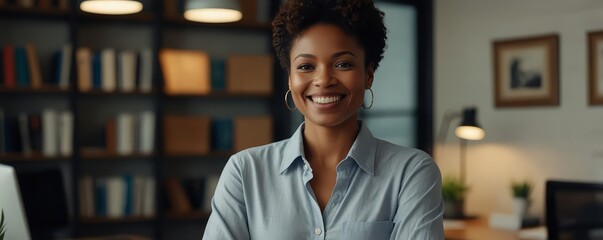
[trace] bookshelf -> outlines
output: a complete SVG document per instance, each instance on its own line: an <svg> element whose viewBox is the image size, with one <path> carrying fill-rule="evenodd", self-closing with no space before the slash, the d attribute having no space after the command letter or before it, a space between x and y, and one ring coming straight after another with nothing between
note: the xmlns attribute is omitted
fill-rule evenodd
<svg viewBox="0 0 603 240"><path fill-rule="evenodd" d="M280 140L289 136L289 112L281 105L286 86L285 76L275 58L272 64L272 84L270 93L230 93L226 89L214 90L205 95L192 94L170 95L164 91L164 82L159 57L161 49L179 49L206 52L211 58L225 61L232 55L274 55L271 46L271 34L269 21L260 22L247 19L238 23L226 24L206 24L190 22L177 15L167 13L165 1L145 0L142 13L120 16L107 16L84 13L79 10L77 0L69 0L67 7L21 7L12 0L0 5L0 28L7 29L7 35L0 40L0 50L8 45L16 47L31 43L36 47L44 83L40 88L25 86L8 87L0 80L0 108L6 118L14 118L23 113L40 115L45 109L72 113L72 125L71 153L49 156L38 149L27 155L20 152L0 153L0 163L13 165L19 168L37 168L56 165L65 172L70 221L63 239L115 234L133 234L155 239L173 239L180 232L184 232L181 239L201 234L210 212L200 209L195 209L189 212L175 212L170 209L163 183L167 178L186 179L217 177L234 150L216 150L212 147L206 154L171 154L165 152L164 119L168 115L205 116L212 120L218 119L254 116L270 116L272 120L272 140ZM117 86L108 91L102 87L93 86L91 90L81 91L77 50L85 47L100 55L105 49L113 49L116 56L122 51L140 52L148 48L152 54L152 91L137 88L126 92ZM152 194L152 214L125 214L114 217L90 215L82 211L85 204L80 197L83 191L79 183L82 178L142 177L150 177L154 182ZM153 112L155 117L152 151L144 153L134 150L119 153L107 147L107 122L118 118L124 112L136 115L142 112ZM56 55L66 45L71 45L68 86L61 86L55 81L57 65ZM278 0L258 0L253 2L262 4L269 16L275 11Z"/></svg>

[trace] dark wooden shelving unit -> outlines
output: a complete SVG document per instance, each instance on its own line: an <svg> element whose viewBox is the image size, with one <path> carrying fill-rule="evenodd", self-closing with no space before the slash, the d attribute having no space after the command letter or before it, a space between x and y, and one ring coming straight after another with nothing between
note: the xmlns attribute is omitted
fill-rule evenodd
<svg viewBox="0 0 603 240"><path fill-rule="evenodd" d="M118 16L112 16L86 13L79 10L79 1L69 0L69 9L48 8L44 9L38 7L26 8L6 4L0 7L0 21L16 22L43 22L50 21L67 29L61 36L40 36L40 38L61 39L61 44L70 44L72 48L69 85L68 89L45 85L40 88L21 87L9 88L0 86L0 100L9 99L3 105L0 101L0 109L5 105L16 106L32 96L38 101L48 99L56 99L51 104L60 101L60 106L56 110L70 110L74 116L73 145L73 156L46 157L37 151L28 156L18 153L0 154L0 163L22 166L35 165L44 162L68 165L69 176L69 208L73 210L69 226L71 238L89 237L85 231L91 226L95 227L118 226L131 224L142 225L151 229L150 239L163 239L165 223L179 221L206 222L210 212L196 211L188 213L176 213L164 208L164 195L162 182L166 175L164 167L193 163L210 164L214 169L223 166L234 151L215 151L201 155L169 155L163 151L163 117L173 113L169 105L181 102L205 103L224 102L258 102L264 105L274 120L274 140L281 140L289 135L289 126L281 122L289 122L289 112L271 101L281 101L286 89L286 83L273 83L273 92L269 94L228 93L224 90L214 91L206 95L167 95L163 90L163 83L158 55L161 49L168 46L166 32L173 31L198 31L194 34L216 34L254 36L270 39L271 27L269 22L261 23L244 22L223 24L212 24L191 22L181 17L167 17L163 10L163 0L142 1L145 5L151 3L140 13ZM152 92L143 92L136 90L131 92L94 90L82 92L78 89L76 50L80 47L100 48L106 39L128 42L130 36L105 36L101 34L116 34L101 32L97 33L86 28L90 26L100 29L118 29L123 25L132 28L141 28L149 42L140 47L151 48L153 55ZM99 165L110 167L126 163L130 165L140 164L150 170L150 176L156 181L155 194L155 217L129 216L116 218L106 217L81 217L78 182L80 177L92 175L85 172L86 167L93 168ZM93 144L87 144L85 134L98 133L98 129L83 121L98 112L105 115L108 109L118 111L121 106L110 107L112 103L130 101L144 102L156 114L154 150L154 154L137 154L121 155L101 149L90 150L89 146L97 146ZM278 62L274 61L273 82L283 78L284 74L280 69ZM99 34L99 42L87 43L83 34ZM269 10L271 17L279 1L269 0ZM264 53L271 54L271 43L268 41L257 47L268 49ZM50 52L46 49L38 54L47 54L39 61L51 61ZM96 109L88 107L91 102L93 107L100 105L107 109ZM41 64L43 68L55 67L50 64ZM21 45L29 42L16 42L15 45ZM106 44L119 50L125 47L116 47ZM14 30L15 36L20 31ZM138 47L135 43L129 43Z"/></svg>

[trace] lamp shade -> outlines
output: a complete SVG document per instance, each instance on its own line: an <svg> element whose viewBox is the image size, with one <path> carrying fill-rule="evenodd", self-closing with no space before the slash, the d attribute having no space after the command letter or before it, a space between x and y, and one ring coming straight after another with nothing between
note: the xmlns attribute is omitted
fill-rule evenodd
<svg viewBox="0 0 603 240"><path fill-rule="evenodd" d="M143 9L143 5L141 2L133 0L86 0L81 2L80 7L81 11L99 14L116 15L131 14L139 12Z"/></svg>
<svg viewBox="0 0 603 240"><path fill-rule="evenodd" d="M212 23L221 23L234 22L238 21L242 18L242 14L240 6L238 0L187 0L185 6L184 18L190 21Z"/></svg>
<svg viewBox="0 0 603 240"><path fill-rule="evenodd" d="M460 125L455 129L455 133L457 137L468 140L480 140L484 138L485 134L484 130L480 126L477 121L477 108L466 108L463 112L463 119Z"/></svg>

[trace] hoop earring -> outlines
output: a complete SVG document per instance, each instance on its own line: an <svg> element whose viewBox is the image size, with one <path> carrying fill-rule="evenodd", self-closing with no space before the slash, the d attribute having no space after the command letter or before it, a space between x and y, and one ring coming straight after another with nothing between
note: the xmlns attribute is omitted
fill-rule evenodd
<svg viewBox="0 0 603 240"><path fill-rule="evenodd" d="M285 104L288 109L292 111L296 109L296 107L292 108L289 106L288 101L288 96L290 92L291 94L291 90L289 89L286 93L284 98Z"/></svg>
<svg viewBox="0 0 603 240"><path fill-rule="evenodd" d="M374 98L373 92L371 88L368 88L368 90L369 90L371 94L371 99L370 104L367 108L364 104L363 102L362 106L365 109L369 109L371 108L373 104Z"/></svg>

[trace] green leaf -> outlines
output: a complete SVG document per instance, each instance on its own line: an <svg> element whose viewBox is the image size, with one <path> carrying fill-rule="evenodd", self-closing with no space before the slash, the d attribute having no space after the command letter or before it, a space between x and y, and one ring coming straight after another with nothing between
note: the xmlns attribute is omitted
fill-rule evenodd
<svg viewBox="0 0 603 240"><path fill-rule="evenodd" d="M4 240L5 232L6 232L5 225L4 216L4 212L5 211L1 210L0 223L0 240Z"/></svg>
<svg viewBox="0 0 603 240"><path fill-rule="evenodd" d="M514 197L523 198L528 199L532 190L533 187L531 182L527 180L523 180L525 181L512 181L511 185L511 189Z"/></svg>
<svg viewBox="0 0 603 240"><path fill-rule="evenodd" d="M445 201L456 202L458 202L464 199L465 193L470 189L458 179L454 177L448 176L443 179L442 184L442 191L443 197Z"/></svg>

